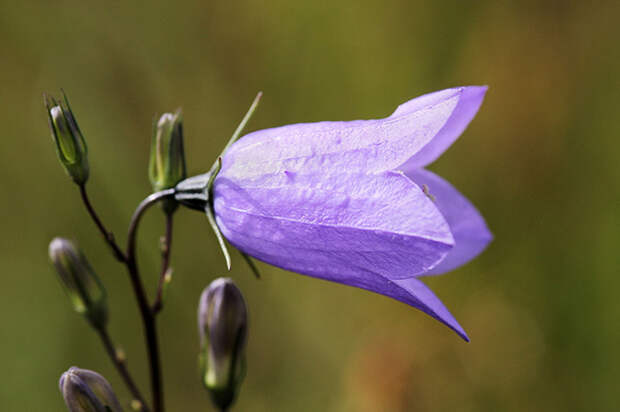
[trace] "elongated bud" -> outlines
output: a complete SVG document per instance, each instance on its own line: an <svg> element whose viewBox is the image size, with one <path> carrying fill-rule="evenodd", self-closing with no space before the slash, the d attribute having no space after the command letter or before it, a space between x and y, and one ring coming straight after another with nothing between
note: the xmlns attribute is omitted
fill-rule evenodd
<svg viewBox="0 0 620 412"><path fill-rule="evenodd" d="M177 183L186 178L186 164L185 160L181 111L177 110L175 114L169 113L164 113L159 119L154 128L153 133L149 166L149 177L154 191L159 191L175 187Z"/></svg>
<svg viewBox="0 0 620 412"><path fill-rule="evenodd" d="M213 401L220 409L225 410L232 404L245 374L245 349L247 330L247 311L245 301L240 291L230 278L218 278L209 285L203 292L200 298L198 313L198 322L201 345L200 362L203 383L209 392Z"/></svg>
<svg viewBox="0 0 620 412"><path fill-rule="evenodd" d="M79 185L85 184L89 176L89 166L87 152L88 152L86 143L75 119L67 98L63 92L63 97L64 101L57 101L52 97L43 96L48 114L49 124L52 133L52 137L56 145L57 154L61 163L71 178Z"/></svg>
<svg viewBox="0 0 620 412"><path fill-rule="evenodd" d="M80 250L69 240L61 238L54 238L49 245L49 256L56 269L62 284L73 305L75 311L85 316L92 326L98 329L104 328L107 321L107 302L105 288Z"/></svg>
<svg viewBox="0 0 620 412"><path fill-rule="evenodd" d="M72 367L62 375L59 382L59 388L63 396L66 406L70 412L123 412L120 404L113 391L111 386L105 378L97 373L89 370Z"/></svg>

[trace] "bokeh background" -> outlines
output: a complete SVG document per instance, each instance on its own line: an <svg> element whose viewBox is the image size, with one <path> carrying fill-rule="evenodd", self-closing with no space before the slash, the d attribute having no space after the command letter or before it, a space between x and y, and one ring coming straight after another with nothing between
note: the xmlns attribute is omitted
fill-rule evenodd
<svg viewBox="0 0 620 412"><path fill-rule="evenodd" d="M446 327L408 306L369 292L304 277L260 264L264 279L256 281L236 253L231 274L247 296L251 318L247 376L234 411L609 411L620 406L620 320L618 247L620 243L620 48L619 1L281 1L152 1L146 2L0 1L1 101L0 171L2 180L0 260L3 267L0 294L0 409L7 411L64 411L56 380L71 365L97 370L108 377L125 403L129 397L89 327L70 307L47 260L47 244L58 234L78 240L108 287L111 307L111 333L124 349L144 392L147 388L146 362L138 316L124 269L114 261L83 209L76 189L57 162L42 103L42 93L66 90L89 144L91 169L90 194L104 220L123 244L130 213L150 189L146 172L153 115L183 107L188 164L192 174L205 171L223 146L258 90L265 91L263 100L249 126L250 130L298 122L384 117L408 98L452 86L484 83L491 86L481 110L463 136L430 168L448 179L480 208L496 238L481 257L450 274L427 280L472 337L468 345ZM170 411L213 410L198 379L196 305L201 289L226 269L206 220L198 213L182 209L177 215L173 248L174 279L165 310L159 320L167 405ZM154 285L159 264L157 244L164 226L161 212L148 214L140 236L141 264L147 283Z"/></svg>

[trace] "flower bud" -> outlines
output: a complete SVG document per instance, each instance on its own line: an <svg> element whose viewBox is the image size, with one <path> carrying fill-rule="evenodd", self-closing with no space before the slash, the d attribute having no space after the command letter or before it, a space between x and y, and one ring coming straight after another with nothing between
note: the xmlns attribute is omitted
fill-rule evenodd
<svg viewBox="0 0 620 412"><path fill-rule="evenodd" d="M71 178L79 185L85 184L89 176L89 167L87 153L88 152L86 143L71 110L66 96L63 93L64 102L45 97L45 104L47 109L50 129L51 129L53 139L56 144L57 154L61 163Z"/></svg>
<svg viewBox="0 0 620 412"><path fill-rule="evenodd" d="M225 410L232 404L245 373L245 349L247 330L247 311L245 301L240 291L230 278L218 278L209 285L203 292L200 298L198 313L198 322L201 345L200 362L203 383L209 392L213 401L220 409Z"/></svg>
<svg viewBox="0 0 620 412"><path fill-rule="evenodd" d="M73 305L75 311L85 316L92 326L98 329L104 328L107 321L107 306L106 293L102 283L80 250L71 241L61 238L54 238L49 246L49 256L56 269L62 284Z"/></svg>
<svg viewBox="0 0 620 412"><path fill-rule="evenodd" d="M166 113L162 115L154 128L151 148L151 152L149 166L149 177L154 191L159 191L175 187L177 183L186 178L186 168L184 150L181 112L179 110L175 113Z"/></svg>
<svg viewBox="0 0 620 412"><path fill-rule="evenodd" d="M59 388L63 396L66 406L70 412L123 412L120 404L107 380L98 373L89 370L72 367L62 375L59 382Z"/></svg>

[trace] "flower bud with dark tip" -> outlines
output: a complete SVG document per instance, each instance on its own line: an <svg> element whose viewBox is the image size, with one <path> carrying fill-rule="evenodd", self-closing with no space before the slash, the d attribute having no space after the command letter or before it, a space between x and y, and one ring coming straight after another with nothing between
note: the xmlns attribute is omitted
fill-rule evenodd
<svg viewBox="0 0 620 412"><path fill-rule="evenodd" d="M71 241L61 238L54 238L49 245L49 256L56 269L62 284L76 312L85 316L92 326L98 329L103 329L107 321L107 301L105 288L82 253Z"/></svg>
<svg viewBox="0 0 620 412"><path fill-rule="evenodd" d="M198 313L198 322L201 347L200 358L201 374L203 383L209 392L214 403L222 410L227 410L234 400L245 373L245 348L247 332L247 308L241 292L230 278L217 278L203 292L200 298Z"/></svg>
<svg viewBox="0 0 620 412"><path fill-rule="evenodd" d="M62 375L59 382L59 387L67 407L70 412L123 412L120 404L107 380L98 373L89 370L72 367Z"/></svg>
<svg viewBox="0 0 620 412"><path fill-rule="evenodd" d="M63 94L64 101L57 101L52 97L48 98L44 97L46 107L48 114L49 125L52 133L52 137L56 145L57 154L61 163L71 178L79 185L84 185L88 179L89 175L88 151L86 143L76 121L65 94Z"/></svg>
<svg viewBox="0 0 620 412"><path fill-rule="evenodd" d="M181 110L174 113L164 113L154 126L149 164L149 178L155 192L175 187L181 181L186 178L186 166L184 150L182 122ZM164 203L164 209L176 210L176 202L172 200Z"/></svg>

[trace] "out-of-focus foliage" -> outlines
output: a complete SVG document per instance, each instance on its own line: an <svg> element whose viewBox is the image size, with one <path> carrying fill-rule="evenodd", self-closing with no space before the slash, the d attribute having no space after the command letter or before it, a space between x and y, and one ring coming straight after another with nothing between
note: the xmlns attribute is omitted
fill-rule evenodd
<svg viewBox="0 0 620 412"><path fill-rule="evenodd" d="M445 327L405 305L360 290L299 276L259 264L264 279L257 281L236 252L231 275L247 299L251 328L247 350L248 373L235 410L268 411L489 411L610 410L618 406L620 373L620 327L618 247L620 243L620 125L618 121L620 62L620 4L616 1L388 1L300 2L294 1L15 2L0 0L1 100L0 123L4 126L0 148L3 285L0 293L2 373L0 390L3 411L64 411L56 378L72 364L102 372L125 402L129 396L87 324L69 309L46 255L47 244L55 235L77 239L108 288L111 332L127 353L129 364L146 392L146 362L138 316L124 269L114 261L79 202L79 194L56 161L41 94L65 88L88 144L91 175L88 184L95 206L122 243L132 209L150 190L147 168L153 115L183 107L188 173L207 172L258 90L266 94L247 130L297 122L382 117L412 96L456 85L488 84L490 88L481 110L461 139L432 167L479 206L496 238L484 255L454 273L428 281L467 331L473 342L466 344ZM167 402L170 410L207 410L209 401L201 386L197 365L196 307L201 290L226 268L205 216L184 209L177 212L172 256L175 276L159 323ZM158 238L163 230L163 214L156 208L147 215L140 238L141 266L153 290L159 263Z"/></svg>

